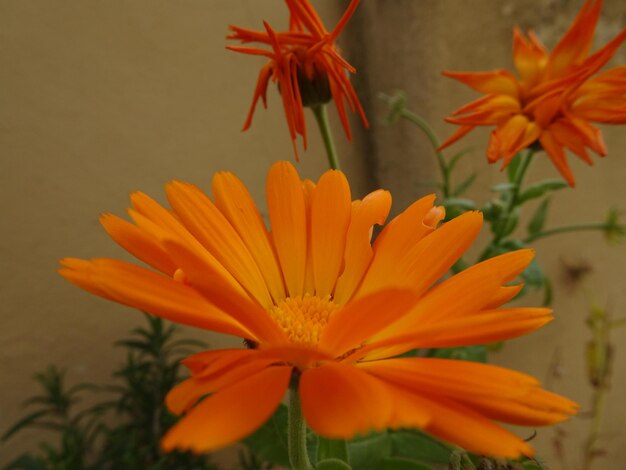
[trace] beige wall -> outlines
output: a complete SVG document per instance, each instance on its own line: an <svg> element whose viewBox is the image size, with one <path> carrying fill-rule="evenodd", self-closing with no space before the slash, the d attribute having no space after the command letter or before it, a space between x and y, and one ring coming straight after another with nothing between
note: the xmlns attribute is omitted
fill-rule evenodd
<svg viewBox="0 0 626 470"><path fill-rule="evenodd" d="M130 192L138 189L163 200L163 184L174 178L193 182L208 190L212 172L226 168L237 173L262 205L266 170L275 159L293 159L277 92L269 90L270 110L259 109L250 132L240 133L261 61L224 51L226 25L260 26L261 17L281 26L286 20L281 1L188 0L184 1L0 0L0 202L4 219L0 241L0 309L0 431L20 416L19 402L36 391L30 376L52 362L67 368L72 380L103 382L122 357L111 345L142 320L138 313L78 291L54 273L60 257L126 256L105 236L97 221L100 211L123 214ZM446 113L475 96L452 81L438 77L442 68L477 70L510 65L510 35L512 24L534 25L551 46L567 26L582 1L494 0L368 0L361 6L344 42L347 57L361 69L357 84L373 125L371 132L361 134L352 148L338 132L337 139L355 196L364 195L372 178L395 193L396 211L427 190L416 183L432 177L432 156L423 138L406 123L387 129L378 124L385 111L375 99L376 92L402 88L409 92L411 106L433 121L442 135L452 130L439 121ZM559 288L556 298L557 320L543 331L508 345L497 361L544 377L553 351L562 350L565 375L554 387L587 405L588 391L582 378L585 304L583 293ZM626 208L626 192L624 188L626 135L623 127L606 130L610 155L590 169L574 163L579 188L559 194L553 208L562 223L596 219L609 204ZM536 248L558 284L560 260L589 259L596 269L589 284L601 300L609 299L615 315L626 314L626 254L624 248L607 248L596 235L562 237L560 243L541 242ZM616 463L626 460L625 414L619 399L626 389L625 330L616 332L615 389L608 402L607 447ZM626 7L618 0L607 1L600 38L603 43L625 23ZM481 172L474 196L487 197L486 188L501 175L487 165L478 149L463 167ZM326 166L319 140L313 137L309 152L302 155L301 174L315 179ZM0 464L37 442L39 435L25 433L0 449ZM334 0L317 1L321 14L331 26L338 14ZM571 450L575 452L586 421L577 419L571 429ZM543 455L549 455L550 430L540 432L538 443ZM532 174L556 176L551 166L541 163ZM225 340L190 331L196 337L207 338L214 347L225 344ZM626 63L626 47L615 62ZM471 141L484 146L484 134Z"/></svg>

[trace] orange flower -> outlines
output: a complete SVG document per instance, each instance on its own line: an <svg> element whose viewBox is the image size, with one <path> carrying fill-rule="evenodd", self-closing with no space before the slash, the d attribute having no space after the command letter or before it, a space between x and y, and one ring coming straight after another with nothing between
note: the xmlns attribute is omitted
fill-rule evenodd
<svg viewBox="0 0 626 470"><path fill-rule="evenodd" d="M186 415L163 439L163 449L213 450L240 440L263 424L280 403L293 377L299 377L299 393L306 422L318 435L344 439L383 428L416 427L477 453L510 457L533 454L531 446L493 421L535 426L557 423L576 411L575 403L542 389L534 378L496 366L445 359L396 357L409 350L491 343L528 333L551 321L551 311L543 308L498 308L518 294L521 285L505 286L525 268L534 256L531 250L519 250L487 260L435 285L476 238L483 222L480 212L469 212L436 228L445 214L430 195L419 200L386 225L372 246L370 240L373 224L383 224L390 210L391 195L385 190L374 191L361 200L352 201L346 177L339 171L328 170L316 183L300 179L292 164L279 162L272 166L267 181L267 204L272 230L268 231L246 187L231 173L217 173L213 180L213 201L191 183L171 182L166 189L171 211L139 192L131 195L133 224L108 214L102 216L102 225L117 243L155 270L112 259L63 259L60 273L71 282L94 294L177 322L244 338L250 348L205 351L183 361L193 375L170 392L166 402L173 413Z"/></svg>
<svg viewBox="0 0 626 470"><path fill-rule="evenodd" d="M355 73L355 69L342 58L335 42L359 4L360 0L352 0L344 14L332 31L328 32L308 0L285 0L290 12L290 27L288 32L275 32L269 24L264 21L265 31L253 31L234 26L229 26L233 33L226 37L246 43L255 42L267 45L272 50L240 46L227 46L231 50L247 54L264 56L270 59L260 70L251 108L242 130L246 130L250 127L255 109L260 98L267 108L266 94L269 81L278 82L284 110L296 157L298 159L296 144L297 135L302 136L304 148L308 147L304 114L304 106L318 106L333 99L347 137L351 141L351 134L346 111L346 102L350 110L358 112L365 126L369 126L366 117L346 72Z"/></svg>
<svg viewBox="0 0 626 470"><path fill-rule="evenodd" d="M626 39L626 29L594 54L589 53L602 5L602 0L587 0L573 24L551 53L547 51L537 36L531 31L527 37L516 28L513 37L513 56L519 79L506 69L487 72L444 72L445 75L455 79L486 95L458 109L446 121L461 126L441 147L442 149L457 141L477 126L497 126L491 135L487 151L488 161L492 163L502 158L504 169L519 151L536 144L540 145L569 184L574 187L575 181L564 151L568 149L587 163L592 164L587 148L602 156L607 154L600 130L590 123L626 124L626 66L617 67L596 75L599 70L607 63Z"/></svg>

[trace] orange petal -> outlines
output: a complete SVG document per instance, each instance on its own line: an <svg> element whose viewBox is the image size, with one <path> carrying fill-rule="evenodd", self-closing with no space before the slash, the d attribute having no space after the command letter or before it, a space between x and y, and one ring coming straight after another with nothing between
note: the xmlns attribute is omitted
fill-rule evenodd
<svg viewBox="0 0 626 470"><path fill-rule="evenodd" d="M551 310L540 308L512 308L484 311L474 315L441 320L409 333L399 333L379 341L373 341L356 352L355 357L366 357L370 359L394 356L414 348L427 348L456 347L480 344L487 344L520 336L531 332L543 326L552 320Z"/></svg>
<svg viewBox="0 0 626 470"><path fill-rule="evenodd" d="M226 357L221 360L213 362L210 373L205 371L186 380L175 387L169 392L166 398L166 405L173 414L179 415L190 410L196 404L198 400L209 394L229 386L263 370L272 364L272 359L262 358L258 354L234 355L226 350Z"/></svg>
<svg viewBox="0 0 626 470"><path fill-rule="evenodd" d="M166 274L172 276L177 268L165 251L156 240L134 225L112 214L103 214L100 218L100 222L112 239L135 257Z"/></svg>
<svg viewBox="0 0 626 470"><path fill-rule="evenodd" d="M507 458L517 458L521 456L531 456L535 453L531 446L509 431L501 427L467 407L441 398L427 398L423 396L413 395L414 406L418 406L428 410L431 414L431 419L425 428L427 432L443 440L461 447L476 454Z"/></svg>
<svg viewBox="0 0 626 470"><path fill-rule="evenodd" d="M285 366L273 366L265 369L228 387L222 389L205 399L169 431L161 441L162 449L167 452L177 449L190 450L197 453L212 451L234 443L250 434L267 421L279 404L288 387L292 368Z"/></svg>
<svg viewBox="0 0 626 470"><path fill-rule="evenodd" d="M575 180L562 146L558 144L554 137L549 130L544 131L539 139L539 141L553 163L561 174L571 187L575 187Z"/></svg>
<svg viewBox="0 0 626 470"><path fill-rule="evenodd" d="M189 283L205 296L209 301L236 319L252 333L254 337L246 337L250 339L265 341L284 341L284 336L282 331L265 310L244 292L233 285L220 269L221 265L217 264L208 252L201 254L195 253L185 245L175 240L165 240L164 244L169 254L181 267Z"/></svg>
<svg viewBox="0 0 626 470"><path fill-rule="evenodd" d="M520 87L514 75L509 71L501 69L487 72L458 72L444 71L443 75L460 81L478 92L490 94L502 94L519 97Z"/></svg>
<svg viewBox="0 0 626 470"><path fill-rule="evenodd" d="M234 174L227 172L219 172L214 175L212 189L216 205L236 230L258 266L266 282L275 303L285 298L285 291L281 272L264 223L256 206L248 191L241 181Z"/></svg>
<svg viewBox="0 0 626 470"><path fill-rule="evenodd" d="M466 135L476 127L474 126L460 126L457 130L440 145L437 149L437 151L440 151L455 143L456 142Z"/></svg>
<svg viewBox="0 0 626 470"><path fill-rule="evenodd" d="M391 397L385 386L377 379L353 366L331 362L318 368L308 369L302 372L299 389L304 417L311 429L319 435L330 438L351 438L358 434L364 434L373 430L382 430L389 424L392 413L392 404Z"/></svg>
<svg viewBox="0 0 626 470"><path fill-rule="evenodd" d="M96 259L86 264L72 266L72 274L60 272L72 282L85 282L104 292L106 297L115 301L153 314L172 321L213 331L244 337L252 338L255 336L238 322L213 306L192 288L167 277L144 268L116 260L106 259Z"/></svg>
<svg viewBox="0 0 626 470"><path fill-rule="evenodd" d="M303 294L303 288L306 264L307 248L306 212L304 196L300 179L294 167L286 162L277 162L271 168L268 175L266 189L268 210L272 228L272 235L288 291L290 296L294 297Z"/></svg>
<svg viewBox="0 0 626 470"><path fill-rule="evenodd" d="M250 295L266 308L273 304L264 279L255 261L236 231L205 194L194 185L175 181L166 186L167 195L171 205L186 227L193 235L243 287Z"/></svg>
<svg viewBox="0 0 626 470"><path fill-rule="evenodd" d="M418 297L409 290L387 289L360 298L347 304L333 315L320 336L320 345L337 355L356 347L376 333L405 315L417 302Z"/></svg>
<svg viewBox="0 0 626 470"><path fill-rule="evenodd" d="M602 4L602 0L587 0L587 1L577 16L572 25L553 50L548 61L546 72L548 78L552 78L560 76L568 70L571 66L576 65L586 58L592 45L593 37L600 13Z"/></svg>
<svg viewBox="0 0 626 470"><path fill-rule="evenodd" d="M515 66L519 73L523 81L527 84L534 84L540 76L548 57L547 51L542 45L532 41L527 40L519 29L520 28L514 27L513 50L513 55Z"/></svg>
<svg viewBox="0 0 626 470"><path fill-rule="evenodd" d="M374 246L374 255L370 266L356 295L361 296L392 285L395 278L390 276L395 272L397 263L413 246L434 230L434 226L424 224L424 220L433 207L435 195L429 195L418 200L386 225L376 239Z"/></svg>
<svg viewBox="0 0 626 470"><path fill-rule="evenodd" d="M468 406L489 418L520 425L546 425L562 421L578 410L578 405L567 399L541 389L537 380L530 376L497 366L457 360L426 358L401 358L359 364L359 367L384 380L406 388L422 396L430 397L435 400L440 397L452 400Z"/></svg>
<svg viewBox="0 0 626 470"><path fill-rule="evenodd" d="M388 191L378 190L369 194L361 201L353 201L350 222L346 238L346 246L344 258L344 271L338 279L333 298L336 303L342 304L348 301L359 284L371 261L373 254L370 242L372 233L372 228L374 224L382 225L386 219L391 206L391 196Z"/></svg>
<svg viewBox="0 0 626 470"><path fill-rule="evenodd" d="M313 194L311 210L311 249L316 295L322 298L332 293L342 266L346 240L346 233L350 222L351 202L350 189L346 177L339 171L330 170L324 173L320 179Z"/></svg>

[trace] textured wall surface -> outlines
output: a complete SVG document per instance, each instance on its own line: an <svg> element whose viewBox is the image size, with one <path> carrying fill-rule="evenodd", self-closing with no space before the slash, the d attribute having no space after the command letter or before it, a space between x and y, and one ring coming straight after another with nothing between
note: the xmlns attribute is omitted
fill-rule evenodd
<svg viewBox="0 0 626 470"><path fill-rule="evenodd" d="M402 122L390 127L380 123L389 107L376 97L376 92L392 93L395 88L405 90L409 98L408 106L432 124L440 137L448 137L456 127L441 122L443 117L480 95L459 83L441 76L441 70L480 71L502 68L512 69L512 29L516 24L525 30L533 28L548 47L553 47L572 22L584 2L580 0L420 0L365 1L358 20L348 29L355 39L348 46L350 56L360 72L356 77L357 89L367 88L366 107L373 125L359 143L368 149L375 179L380 186L394 189L395 210L431 190L422 183L436 179L436 163L428 139L410 123ZM591 391L586 379L585 350L590 334L584 323L591 300L607 307L614 317L626 316L626 250L624 246L609 247L600 234L587 232L538 241L535 246L538 259L554 282L555 321L536 333L507 343L503 351L491 356L495 362L533 374L553 389L581 403L581 415L560 426L568 466L562 466L554 450L555 429L539 428L534 444L553 470L579 470L583 442L591 425L589 418ZM549 223L553 226L601 220L607 207L626 209L626 127L603 126L603 130L609 154L604 160L594 156L595 164L591 169L574 157L569 157L578 183L575 190L565 189L553 197ZM607 401L601 440L607 456L597 461L597 469L621 468L626 458L626 412L621 399L626 393L626 327L615 331L612 338L615 351L612 388ZM484 155L489 129L475 131L447 152L448 156L469 146L474 150L463 159L458 171L460 177L475 171L479 176L468 196L482 203L493 197L488 188L504 179L497 165L489 166ZM626 2L606 0L595 39L597 48L605 44L626 26ZM526 181L560 177L544 155L538 155ZM566 267L589 266L593 269L583 285L571 283ZM626 64L626 46L622 46L613 60L612 65ZM531 295L518 302L525 305L538 305L542 300L540 295ZM527 428L520 435L531 435Z"/></svg>
<svg viewBox="0 0 626 470"><path fill-rule="evenodd" d="M104 382L122 357L111 344L143 320L136 312L78 291L55 274L59 257L127 257L98 226L99 212L124 213L130 191L141 190L164 202L163 185L171 179L190 181L209 191L211 173L224 168L236 172L263 206L265 173L275 159L294 159L277 92L269 90L269 110L258 109L251 131L240 133L261 60L224 51L227 24L261 28L261 18L279 26L286 22L282 1L186 0L162 1L0 0L0 203L4 220L0 237L0 380L0 432L22 414L18 404L37 390L30 376L52 362L67 369L72 381ZM360 69L354 84L366 107L372 126L368 132L359 132L354 147L348 145L337 127L337 142L356 197L377 185L393 191L395 211L429 190L419 183L434 178L436 167L425 137L405 121L389 128L380 124L387 108L375 95L399 88L407 91L410 107L433 123L442 137L453 130L440 119L477 95L439 74L443 69L476 71L511 66L511 27L533 27L550 47L570 24L583 0L364 0L341 42L347 58ZM582 290L573 288L563 280L562 264L587 262L594 266L586 287L617 316L626 314L626 249L608 248L598 234L583 234L537 243L538 254L557 287L555 295L556 321L542 331L508 344L495 361L545 378L552 358L559 358L562 377L549 385L588 407L590 393L584 378L583 351L589 335L584 326L587 300ZM607 127L605 136L610 153L590 169L574 161L577 190L564 190L553 199L554 224L598 220L609 205L626 209L626 129ZM608 399L604 441L609 455L605 463L626 461L626 412L620 401L626 391L626 328L615 332L614 389ZM476 148L459 170L480 172L472 196L481 201L489 197L488 187L502 176L495 167L488 167L483 152L487 134L478 132L467 141ZM602 45L626 24L626 5L619 0L607 0L596 40ZM322 148L310 119L311 143L298 168L303 176L316 179L326 166ZM574 465L589 421L578 418L563 427L569 435L566 445ZM0 449L0 465L36 443L41 435L25 432ZM330 27L340 14L336 0L312 0ZM550 443L554 430L540 430L536 441L541 455L556 463ZM209 341L215 347L239 342L186 329L189 334ZM530 177L558 177L550 164L539 160ZM626 50L623 46L614 63L626 63Z"/></svg>

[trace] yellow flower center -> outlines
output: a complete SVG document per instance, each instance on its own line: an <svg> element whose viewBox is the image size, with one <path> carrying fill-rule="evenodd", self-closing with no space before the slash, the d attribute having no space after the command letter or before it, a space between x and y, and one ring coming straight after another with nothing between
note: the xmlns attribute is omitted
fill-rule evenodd
<svg viewBox="0 0 626 470"><path fill-rule="evenodd" d="M285 298L276 305L270 308L269 312L271 316L284 331L291 342L310 345L316 345L319 341L320 334L330 318L330 316L340 307L332 301L329 296L322 298L306 294L303 296Z"/></svg>

